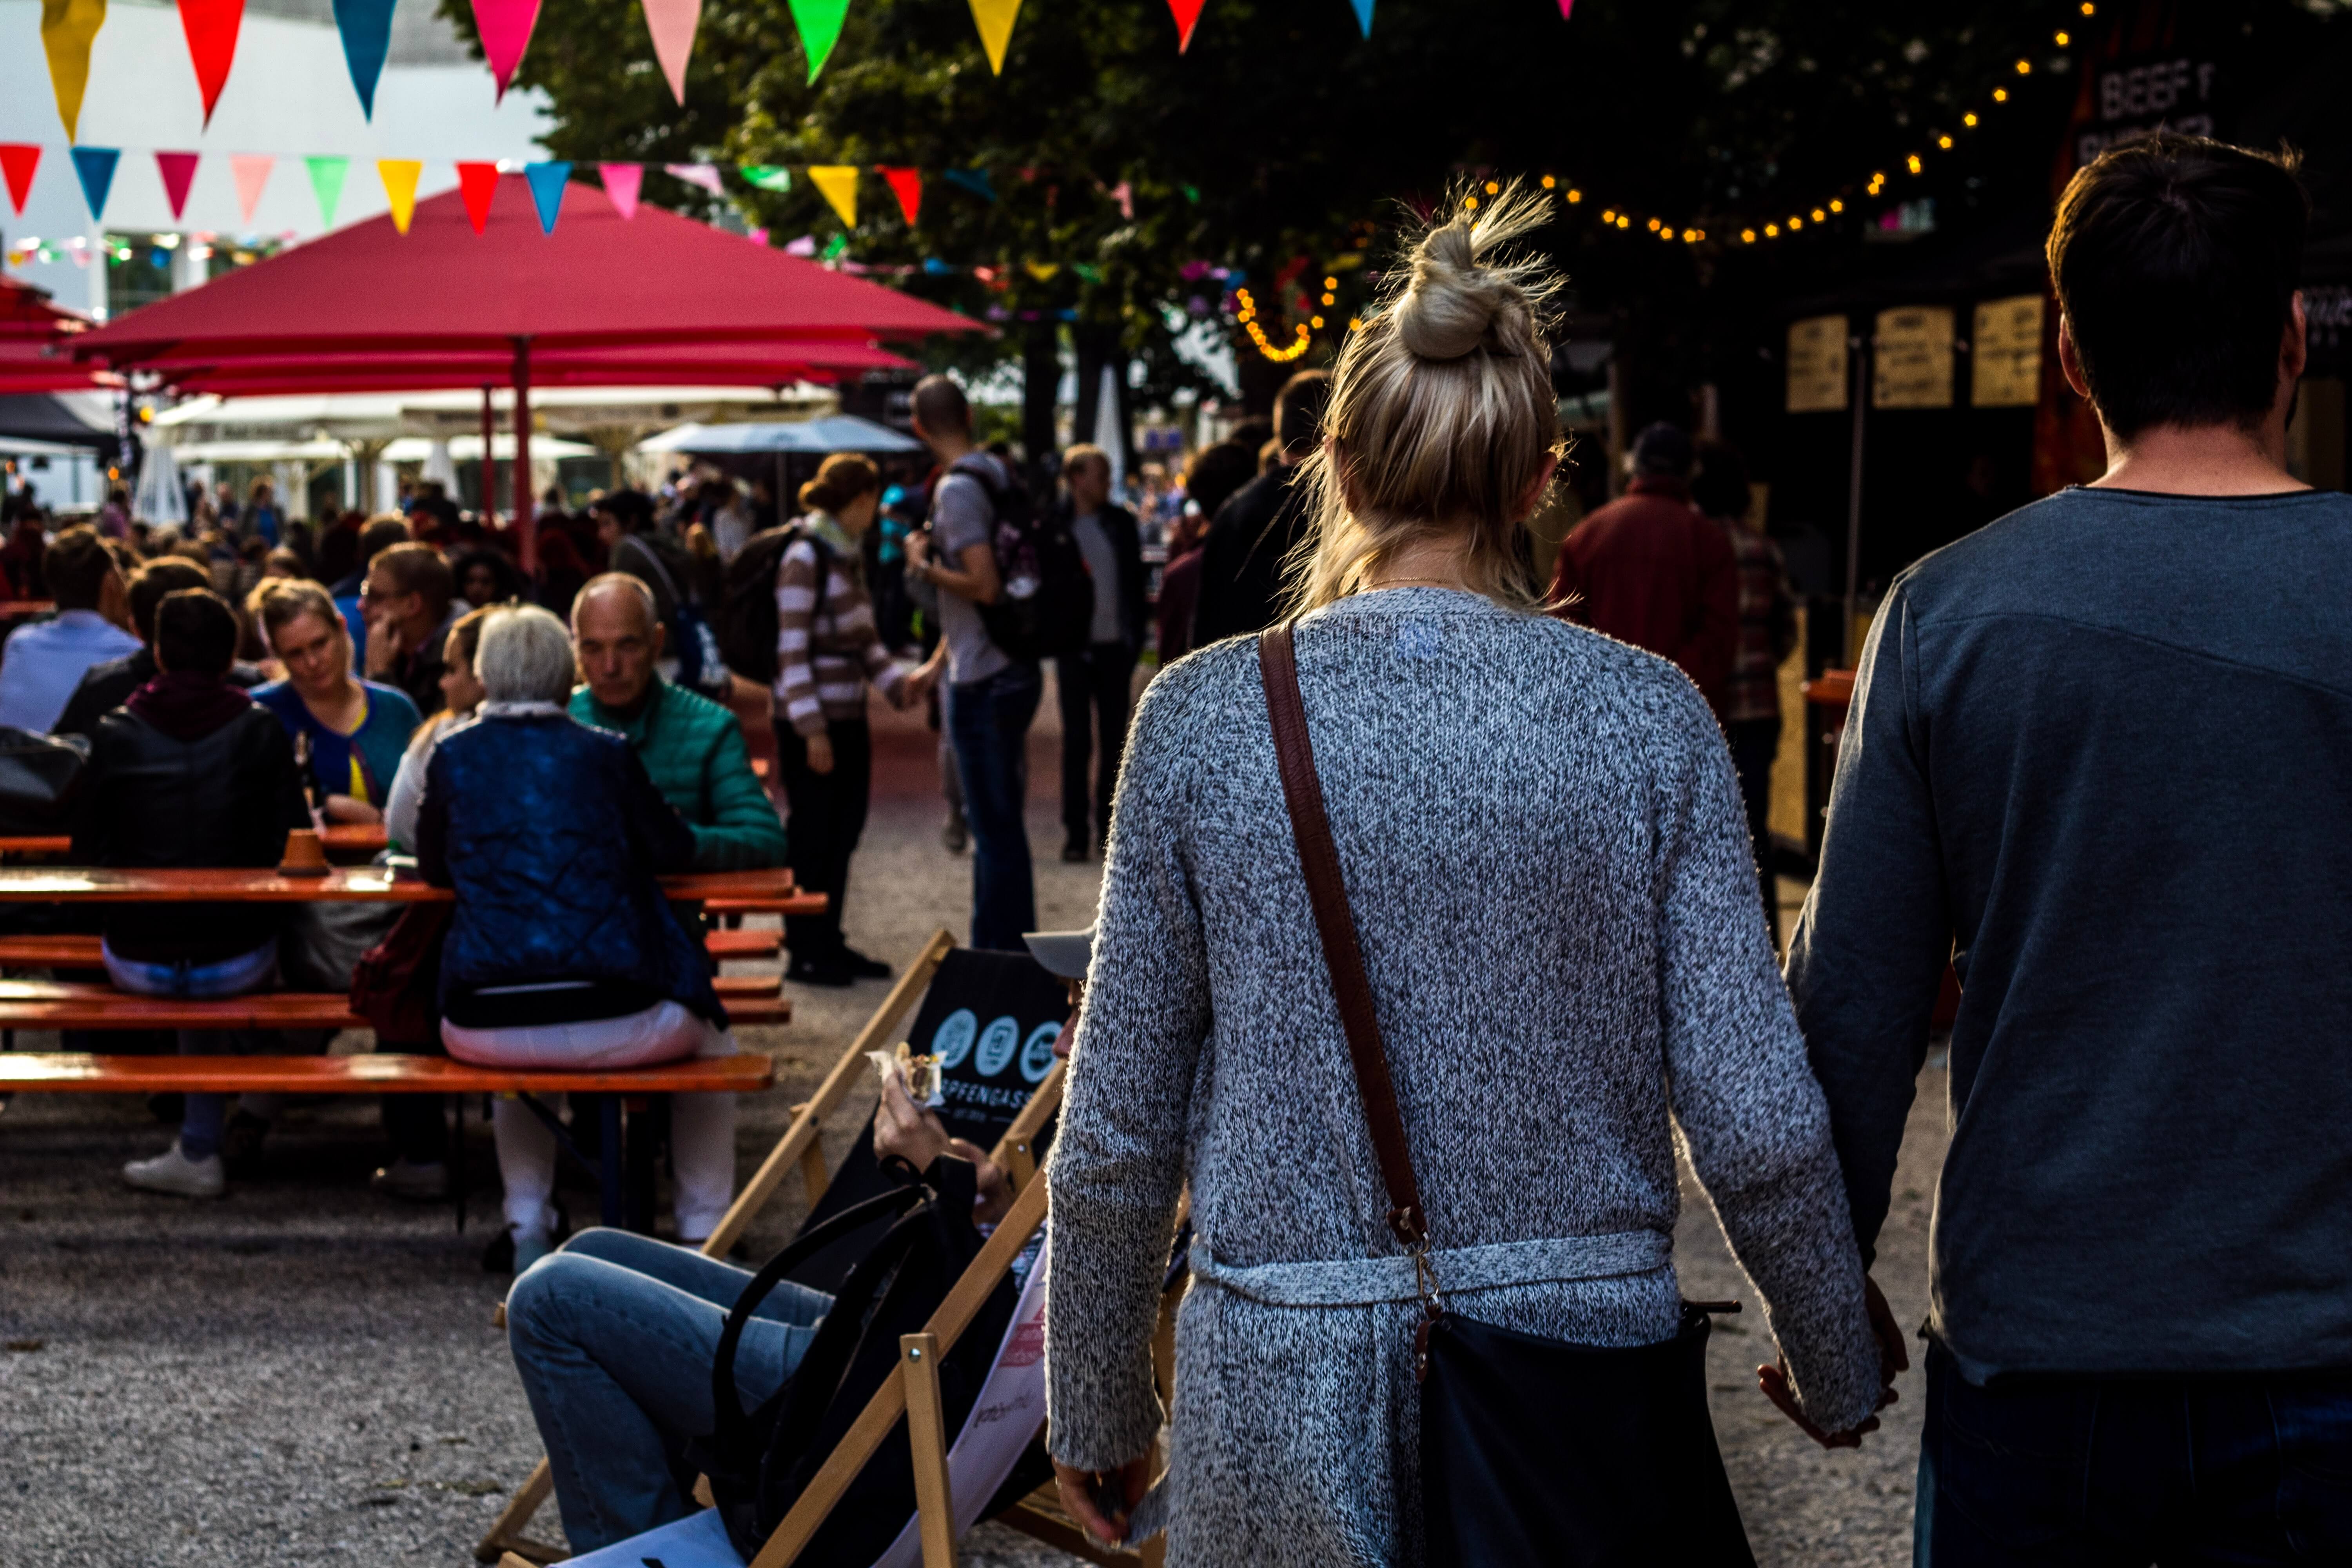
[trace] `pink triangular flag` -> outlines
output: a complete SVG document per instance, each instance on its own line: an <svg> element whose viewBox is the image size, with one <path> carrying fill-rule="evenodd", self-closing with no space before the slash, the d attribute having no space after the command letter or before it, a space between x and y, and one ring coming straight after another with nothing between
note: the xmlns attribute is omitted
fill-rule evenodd
<svg viewBox="0 0 2352 1568"><path fill-rule="evenodd" d="M643 165L635 163L606 163L599 164L599 172L606 195L624 221L633 218L637 209L643 177Z"/></svg>
<svg viewBox="0 0 2352 1568"><path fill-rule="evenodd" d="M274 166L274 155L235 154L231 156L230 163L237 192L243 222L249 227L264 188Z"/></svg>
<svg viewBox="0 0 2352 1568"><path fill-rule="evenodd" d="M1180 53L1186 52L1205 0L1169 0L1169 4L1180 31Z"/></svg>
<svg viewBox="0 0 2352 1568"><path fill-rule="evenodd" d="M706 190L715 195L725 195L725 191L719 172L715 165L708 163L671 163L664 165L666 172L683 182Z"/></svg>
<svg viewBox="0 0 2352 1568"><path fill-rule="evenodd" d="M644 0L645 16L657 59L677 101L683 106L688 62L697 34L702 0Z"/></svg>
<svg viewBox="0 0 2352 1568"><path fill-rule="evenodd" d="M176 222L183 213L192 181L199 162L199 154L193 152L175 152L157 151L154 155L173 218Z"/></svg>
<svg viewBox="0 0 2352 1568"><path fill-rule="evenodd" d="M473 0L472 9L484 51L494 75L500 101L528 44L540 9L540 0Z"/></svg>
<svg viewBox="0 0 2352 1568"><path fill-rule="evenodd" d="M1574 0L1559 0L1559 6L1561 15L1564 21L1570 19Z"/></svg>

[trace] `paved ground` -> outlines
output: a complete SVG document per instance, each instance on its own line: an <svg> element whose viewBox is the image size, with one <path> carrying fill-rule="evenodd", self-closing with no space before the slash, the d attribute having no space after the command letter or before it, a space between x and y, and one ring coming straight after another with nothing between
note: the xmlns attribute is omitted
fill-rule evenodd
<svg viewBox="0 0 2352 1568"><path fill-rule="evenodd" d="M10 1568L164 1564L455 1568L539 1452L491 1309L505 1286L477 1264L497 1189L486 1127L468 1127L473 1222L460 1236L447 1210L393 1206L366 1191L365 1174L382 1157L372 1106L327 1102L290 1107L272 1138L264 1172L218 1204L194 1205L129 1193L115 1170L168 1140L139 1103L110 1098L19 1098L0 1120L0 1563ZM1714 1351L1715 1419L1760 1563L1771 1565L1890 1564L1906 1561L1918 1408L1915 1371L1884 1432L1860 1453L1822 1454L1773 1414L1752 1387L1762 1328L1753 1318L1728 1322ZM877 739L877 800L849 900L852 941L896 962L942 924L961 932L969 898L969 862L944 855L927 737L908 720L886 718ZM747 1032L782 1068L779 1091L746 1107L740 1143L745 1171L782 1131L785 1111L879 1000L882 985L801 994L791 1028ZM1943 1145L1941 1071L1925 1075L1879 1275L1906 1322L1923 1313L1927 1193ZM1097 868L1059 863L1050 712L1041 719L1030 793L1043 922L1075 927L1091 919ZM1703 1203L1695 1201L1678 1239L1686 1294L1749 1297ZM987 1526L969 1542L963 1561L985 1568L1028 1568L1072 1561ZM780 1246L800 1216L789 1192L751 1238L755 1251ZM859 1096L827 1133L836 1156L871 1107ZM24 1036L20 1048L55 1048L40 1036ZM594 1212L583 1188L572 1212Z"/></svg>

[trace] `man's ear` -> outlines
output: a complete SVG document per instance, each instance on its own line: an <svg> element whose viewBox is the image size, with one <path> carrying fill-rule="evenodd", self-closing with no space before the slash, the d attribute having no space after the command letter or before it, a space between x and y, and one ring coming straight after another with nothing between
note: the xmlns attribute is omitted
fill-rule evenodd
<svg viewBox="0 0 2352 1568"><path fill-rule="evenodd" d="M653 622L651 641L655 658L658 659L666 653L667 626L656 616Z"/></svg>
<svg viewBox="0 0 2352 1568"><path fill-rule="evenodd" d="M2091 394L2069 321L2062 314L2060 318L2057 336L2058 353L2062 372L2070 388L2086 402L2090 400Z"/></svg>

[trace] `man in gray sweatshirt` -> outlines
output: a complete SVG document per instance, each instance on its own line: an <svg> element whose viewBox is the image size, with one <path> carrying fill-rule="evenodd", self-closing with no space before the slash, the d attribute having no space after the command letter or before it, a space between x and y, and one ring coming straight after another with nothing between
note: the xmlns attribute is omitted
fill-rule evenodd
<svg viewBox="0 0 2352 1568"><path fill-rule="evenodd" d="M1897 1151L1947 959L1965 991L1950 1040L1952 1141L1935 1203L1926 1427L1916 1505L1916 1563L1933 1566L2352 1560L2352 497L2312 490L2285 471L2286 429L2306 353L2299 274L2308 205L2290 162L2164 134L2112 150L2074 176L2049 241L2065 377L2101 418L2110 463L2103 479L2039 501L1919 562L1895 581L1873 626L1842 747L1819 877L1792 949L1788 973L1832 1121L1865 1258L1885 1215Z"/></svg>

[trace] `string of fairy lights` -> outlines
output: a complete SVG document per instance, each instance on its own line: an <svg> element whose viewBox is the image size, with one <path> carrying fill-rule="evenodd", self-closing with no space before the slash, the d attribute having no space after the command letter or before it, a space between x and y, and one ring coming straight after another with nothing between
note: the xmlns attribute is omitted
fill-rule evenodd
<svg viewBox="0 0 2352 1568"><path fill-rule="evenodd" d="M1596 221L1601 229L1694 247L1707 242L1714 232L1719 244L1752 247L1828 226L1832 219L1848 213L1847 188L1787 214L1760 219L1718 221L1712 231L1706 219L1676 222L1656 215L1641 216L1627 206L1600 204L1580 184L1546 173L1538 179L1541 190L1558 195L1570 208L1597 210ZM1962 110L1958 132L1931 132L1933 146L1906 153L1896 166L1912 178L1922 177L1934 155L1956 152L1961 140L2016 97L2008 81L2031 77L2036 68L2032 58L2021 53L2000 81L1990 87L1980 104ZM1326 329L1326 316L1318 313L1296 327L1288 342L1279 343L1261 321L1263 313L1248 289L1234 289L1235 318L1261 355L1276 363L1294 362L1309 351L1315 334ZM1875 201L1886 197L1892 176L1877 168L1860 185L1860 198ZM2051 41L2060 51L2074 48L2076 40L2071 26L2054 29ZM1335 305L1338 278L1327 276L1320 303L1328 310ZM2097 0L2080 0L2074 8L2084 20L2097 16ZM1481 204L1482 193L1475 191L1463 199L1465 209L1475 211ZM1499 195L1503 183L1490 179L1483 184L1484 196ZM1361 322L1350 317L1347 326L1351 331Z"/></svg>

